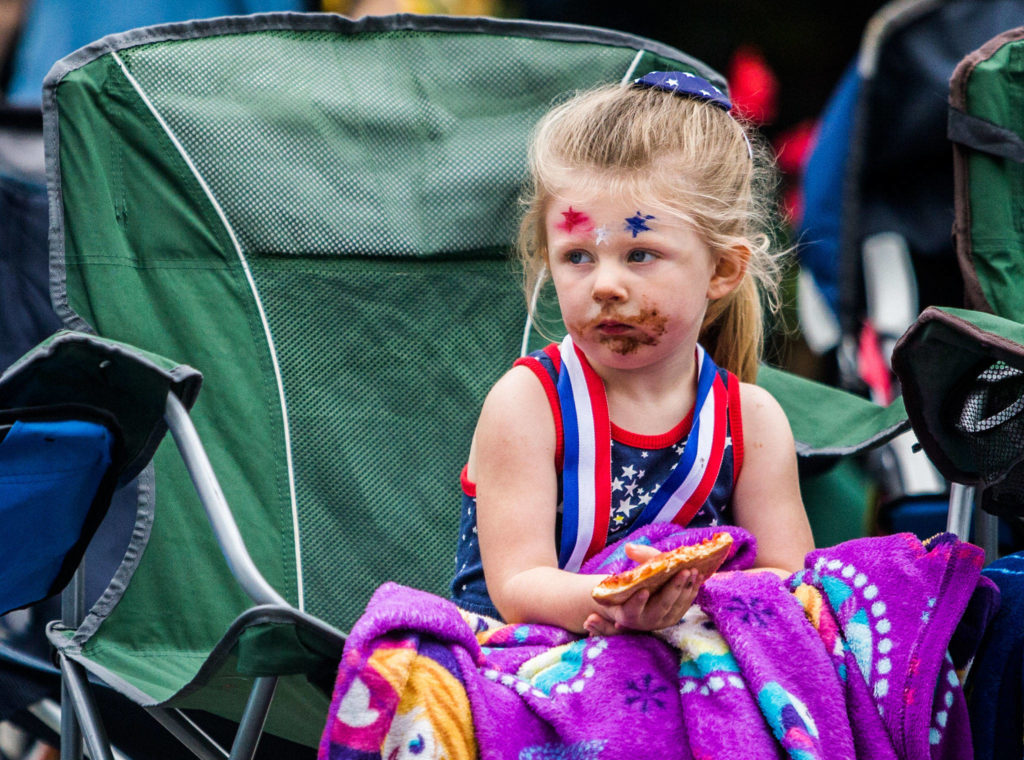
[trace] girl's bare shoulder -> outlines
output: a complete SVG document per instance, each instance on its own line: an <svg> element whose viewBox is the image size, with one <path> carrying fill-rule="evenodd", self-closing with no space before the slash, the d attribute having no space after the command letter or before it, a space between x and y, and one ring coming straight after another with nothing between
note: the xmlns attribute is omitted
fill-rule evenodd
<svg viewBox="0 0 1024 760"><path fill-rule="evenodd" d="M509 418L513 421L526 415L549 410L550 406L544 386L534 372L525 365L517 365L508 370L492 387L485 398L481 418L485 415Z"/></svg>
<svg viewBox="0 0 1024 760"><path fill-rule="evenodd" d="M782 445L793 446L793 437L788 418L780 403L765 389L751 383L740 383L740 393L745 447L749 449L768 445Z"/></svg>
<svg viewBox="0 0 1024 760"><path fill-rule="evenodd" d="M550 403L543 385L537 376L527 367L520 365L509 370L494 384L484 401L474 435L471 453L471 470L482 452L493 457L511 457L522 451L524 455L539 452L543 458L555 449L555 425Z"/></svg>

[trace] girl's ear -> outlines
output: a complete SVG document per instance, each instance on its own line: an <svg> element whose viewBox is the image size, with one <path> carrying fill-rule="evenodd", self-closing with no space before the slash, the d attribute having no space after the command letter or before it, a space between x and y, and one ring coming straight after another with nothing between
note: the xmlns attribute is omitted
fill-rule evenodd
<svg viewBox="0 0 1024 760"><path fill-rule="evenodd" d="M717 300L729 294L739 285L746 273L751 254L750 246L744 244L739 244L718 253L715 268L708 286L707 295L708 300Z"/></svg>

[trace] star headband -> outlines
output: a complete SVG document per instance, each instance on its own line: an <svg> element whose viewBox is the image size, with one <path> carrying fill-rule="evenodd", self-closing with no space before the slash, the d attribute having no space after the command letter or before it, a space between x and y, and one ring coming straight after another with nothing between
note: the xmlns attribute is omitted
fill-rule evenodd
<svg viewBox="0 0 1024 760"><path fill-rule="evenodd" d="M689 72L673 71L654 71L634 80L633 85L639 88L650 88L663 90L680 96L703 100L728 111L732 108L732 103L722 91L703 78Z"/></svg>
<svg viewBox="0 0 1024 760"><path fill-rule="evenodd" d="M732 103L722 91L707 80L693 73L678 71L654 71L634 80L633 87L640 88L658 89L680 96L704 101L721 109L728 112L732 109ZM749 157L753 160L753 149L745 130L743 135L747 145Z"/></svg>

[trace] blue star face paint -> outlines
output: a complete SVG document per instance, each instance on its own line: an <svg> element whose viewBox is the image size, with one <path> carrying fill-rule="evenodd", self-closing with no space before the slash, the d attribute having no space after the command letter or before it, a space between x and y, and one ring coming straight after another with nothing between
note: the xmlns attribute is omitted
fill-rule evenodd
<svg viewBox="0 0 1024 760"><path fill-rule="evenodd" d="M637 238L638 234L644 231L651 231L652 228L647 224L648 221L655 219L655 216L642 214L642 212L638 210L634 216L625 219L625 230L631 232L633 238Z"/></svg>

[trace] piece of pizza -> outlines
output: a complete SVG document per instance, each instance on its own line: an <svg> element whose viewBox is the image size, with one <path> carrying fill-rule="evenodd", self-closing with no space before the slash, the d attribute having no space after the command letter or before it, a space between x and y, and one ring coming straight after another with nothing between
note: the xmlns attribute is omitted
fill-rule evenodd
<svg viewBox="0 0 1024 760"><path fill-rule="evenodd" d="M621 604L639 589L648 588L652 593L682 569L694 568L706 578L715 572L725 560L733 543L732 535L725 532L720 532L697 544L682 546L655 556L631 569L605 578L592 591L593 599L606 604Z"/></svg>

